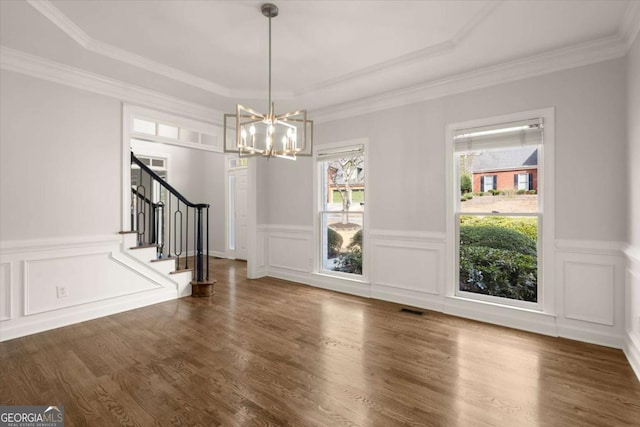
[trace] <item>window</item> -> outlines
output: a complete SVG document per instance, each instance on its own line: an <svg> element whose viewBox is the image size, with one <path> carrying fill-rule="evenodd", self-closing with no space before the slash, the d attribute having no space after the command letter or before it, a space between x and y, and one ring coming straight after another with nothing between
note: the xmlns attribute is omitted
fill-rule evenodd
<svg viewBox="0 0 640 427"><path fill-rule="evenodd" d="M319 211L320 236L320 271L327 273L342 276L363 277L363 252L365 248L363 242L365 207L365 166L364 145L358 145L330 150L319 150L318 159L320 196Z"/></svg>
<svg viewBox="0 0 640 427"><path fill-rule="evenodd" d="M221 132L212 125L206 123L173 116L140 108L135 108L141 112L134 111L130 113L130 121L129 137L142 140L210 151L222 152L221 139L217 135Z"/></svg>
<svg viewBox="0 0 640 427"><path fill-rule="evenodd" d="M483 192L488 192L491 190L495 190L496 186L497 176L493 175L488 175L486 176L482 176L481 179L481 187Z"/></svg>
<svg viewBox="0 0 640 427"><path fill-rule="evenodd" d="M543 133L542 118L457 130L453 134L456 198L454 202L454 214L456 250L456 295L516 306L537 308L539 301L539 278L542 242L541 228L542 212L537 185L538 170L542 166L538 154L542 149ZM473 183L471 192L468 183Z"/></svg>
<svg viewBox="0 0 640 427"><path fill-rule="evenodd" d="M519 173L514 175L514 188L517 190L533 190L533 173Z"/></svg>

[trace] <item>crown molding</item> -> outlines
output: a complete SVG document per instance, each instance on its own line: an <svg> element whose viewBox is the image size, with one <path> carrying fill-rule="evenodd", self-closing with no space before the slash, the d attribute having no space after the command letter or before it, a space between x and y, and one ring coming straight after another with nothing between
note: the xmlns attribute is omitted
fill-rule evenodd
<svg viewBox="0 0 640 427"><path fill-rule="evenodd" d="M223 113L213 109L133 85L110 79L106 77L9 48L0 45L0 68L5 70L19 73L103 95L134 104L160 109L180 115L219 125L222 124Z"/></svg>
<svg viewBox="0 0 640 427"><path fill-rule="evenodd" d="M218 95L229 98L258 98L263 95L263 91L251 91L233 90L205 79L153 60L92 38L65 15L48 0L25 0L29 4L79 45L89 51L144 70L200 89ZM289 99L294 95L288 92L274 94L280 99Z"/></svg>
<svg viewBox="0 0 640 427"><path fill-rule="evenodd" d="M180 82L227 98L259 98L263 96L263 91L244 91L229 88L175 68L92 38L48 0L25 0L29 4L82 47L92 52ZM450 39L404 55L330 79L296 92L284 91L274 93L274 97L283 100L290 100L303 95L350 81L358 79L395 68L405 67L431 57L453 51L459 44L469 37L473 30L485 20L504 0L491 0L455 34Z"/></svg>
<svg viewBox="0 0 640 427"><path fill-rule="evenodd" d="M640 29L640 2L630 1L617 35L497 65L470 72L336 105L314 110L314 120L318 122L367 113L428 100L511 81L527 78L623 56L634 42ZM205 79L94 39L87 34L48 0L25 0L35 9L86 50L173 80L228 98L262 98L262 91L245 91L228 88ZM411 65L437 55L445 54L452 51L470 35L504 0L494 0L489 2L451 38L441 43L330 79L296 92L275 92L274 97L283 100L293 100L313 96L314 92L331 89L331 87L393 69Z"/></svg>
<svg viewBox="0 0 640 427"><path fill-rule="evenodd" d="M536 55L483 68L477 70L400 89L352 101L334 105L310 111L315 123L320 123L355 116L426 101L524 79L531 78L555 72L623 57L628 51L626 39L616 35L551 51Z"/></svg>
<svg viewBox="0 0 640 427"><path fill-rule="evenodd" d="M386 72L392 69L396 68L406 67L425 60L434 56L445 54L454 51L461 43L467 39L470 35L504 0L497 0L495 1L490 1L474 16L448 40L379 63L330 79L324 81L295 92L296 97L310 93L333 86L360 79L382 72Z"/></svg>

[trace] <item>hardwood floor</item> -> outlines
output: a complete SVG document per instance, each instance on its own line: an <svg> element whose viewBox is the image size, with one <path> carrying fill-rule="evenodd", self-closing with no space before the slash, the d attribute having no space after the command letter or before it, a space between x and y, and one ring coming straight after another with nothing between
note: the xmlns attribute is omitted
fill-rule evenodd
<svg viewBox="0 0 640 427"><path fill-rule="evenodd" d="M400 305L335 293L275 279L246 280L245 263L213 259L211 267L217 282L212 298L185 298L10 341L0 344L0 400L2 405L64 405L66 426L137 425L273 425L332 426L336 425L551 426L605 426L640 425L640 385L621 351L573 341L537 335L425 311L423 316L400 312Z"/></svg>

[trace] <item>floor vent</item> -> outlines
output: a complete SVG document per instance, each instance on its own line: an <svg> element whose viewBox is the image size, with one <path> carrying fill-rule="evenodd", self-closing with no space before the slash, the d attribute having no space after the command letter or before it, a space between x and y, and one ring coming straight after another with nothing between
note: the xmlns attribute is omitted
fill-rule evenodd
<svg viewBox="0 0 640 427"><path fill-rule="evenodd" d="M406 308L402 308L399 312L406 313L420 316L423 315L423 312L411 309Z"/></svg>

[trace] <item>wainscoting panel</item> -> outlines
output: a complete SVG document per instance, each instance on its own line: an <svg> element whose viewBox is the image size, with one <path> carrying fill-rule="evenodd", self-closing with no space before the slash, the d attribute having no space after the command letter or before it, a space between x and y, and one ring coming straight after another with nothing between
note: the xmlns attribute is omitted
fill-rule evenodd
<svg viewBox="0 0 640 427"><path fill-rule="evenodd" d="M564 311L567 318L613 326L614 322L615 272L614 265L604 265L570 261L565 261L564 266L565 302Z"/></svg>
<svg viewBox="0 0 640 427"><path fill-rule="evenodd" d="M420 244L404 242L403 243L374 240L373 245L373 255L372 260L374 284L389 287L432 294L438 294L438 286L441 275L441 269L440 248L428 247Z"/></svg>
<svg viewBox="0 0 640 427"><path fill-rule="evenodd" d="M12 316L12 264L8 262L2 262L0 265L0 321L10 320Z"/></svg>
<svg viewBox="0 0 640 427"><path fill-rule="evenodd" d="M123 236L115 234L104 236L81 236L76 238L48 239L33 241L0 242L0 252L2 259L0 266L0 332L0 341L11 339L172 299L178 298L178 288L175 282L122 251Z"/></svg>
<svg viewBox="0 0 640 427"><path fill-rule="evenodd" d="M268 239L268 229L266 225L257 225L257 232L255 242L255 259L254 266L251 265L251 260L248 260L248 278L258 278L266 276L268 272L268 266L266 261L268 258L267 248L266 243Z"/></svg>
<svg viewBox="0 0 640 427"><path fill-rule="evenodd" d="M559 336L620 348L624 347L625 304L624 300L625 278L625 260L623 252L623 245L618 242L600 242L566 241L556 241L556 264L555 283L558 300L557 324Z"/></svg>
<svg viewBox="0 0 640 427"><path fill-rule="evenodd" d="M299 272L310 272L312 268L311 237L309 231L293 230L271 230L269 234L269 242L268 246L269 256L269 267L292 270Z"/></svg>
<svg viewBox="0 0 640 427"><path fill-rule="evenodd" d="M445 233L396 230L370 230L364 241L370 274L362 280L352 280L314 272L314 235L312 227L265 225L259 227L265 238L264 256L267 265L263 274L327 289L428 309L514 328L624 349L636 370L640 369L640 360L634 362L633 355L640 355L640 302L633 302L632 309L632 332L625 335L625 268L624 243L611 241L556 240L553 251L551 271L545 278L551 281L552 291L547 306L538 311L499 305L455 296L455 284L446 281L454 274L445 270L454 266L446 251L450 244ZM627 274L628 298L637 299L640 294L640 286L635 275Z"/></svg>
<svg viewBox="0 0 640 427"><path fill-rule="evenodd" d="M626 333L624 351L637 377L640 381L640 247L629 247L625 251L628 260L626 274L625 298L626 306L625 310L626 314Z"/></svg>
<svg viewBox="0 0 640 427"><path fill-rule="evenodd" d="M110 298L160 288L161 286L149 281L141 281L129 274L115 263L110 261L110 251L70 256L56 256L24 261L23 287L24 291L24 314L28 316L48 311L99 301ZM58 296L58 290L63 288L66 292L66 296Z"/></svg>

